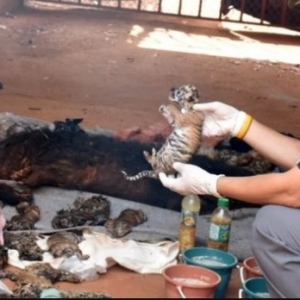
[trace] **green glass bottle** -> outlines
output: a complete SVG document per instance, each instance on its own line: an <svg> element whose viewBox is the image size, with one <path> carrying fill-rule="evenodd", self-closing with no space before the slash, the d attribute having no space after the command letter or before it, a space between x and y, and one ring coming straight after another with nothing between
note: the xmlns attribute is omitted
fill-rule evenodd
<svg viewBox="0 0 300 300"><path fill-rule="evenodd" d="M230 238L230 233L232 220L232 216L230 211L228 207L229 205L229 199L222 197L218 199L218 207L212 212L210 220L210 225L208 238L207 243L208 247L225 251L228 251L229 242Z"/></svg>

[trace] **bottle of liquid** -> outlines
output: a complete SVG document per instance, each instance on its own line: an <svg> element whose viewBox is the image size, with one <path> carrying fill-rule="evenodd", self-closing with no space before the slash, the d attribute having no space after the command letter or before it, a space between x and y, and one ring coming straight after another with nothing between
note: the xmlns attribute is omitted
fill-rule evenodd
<svg viewBox="0 0 300 300"><path fill-rule="evenodd" d="M180 254L186 250L195 246L196 236L196 230L197 218L199 214L201 207L201 203L200 198L196 195L188 195L183 198L182 203L181 217L181 221L179 229L179 234Z"/></svg>
<svg viewBox="0 0 300 300"><path fill-rule="evenodd" d="M232 217L231 213L228 207L229 205L229 199L222 197L218 199L218 206L212 213L210 221L209 236L208 235L207 245L208 247L225 251L228 251L228 248L230 236L230 231L231 227Z"/></svg>

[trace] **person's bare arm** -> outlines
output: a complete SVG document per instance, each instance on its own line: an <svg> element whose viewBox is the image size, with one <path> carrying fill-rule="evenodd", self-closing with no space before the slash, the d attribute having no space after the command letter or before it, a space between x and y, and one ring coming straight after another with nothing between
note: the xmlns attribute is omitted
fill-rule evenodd
<svg viewBox="0 0 300 300"><path fill-rule="evenodd" d="M286 136L262 124L244 112L224 103L217 101L202 103L198 103L193 106L194 109L203 113L205 117L202 130L203 136L207 140L212 140L219 141L227 137L235 137L243 139L247 143L252 146L255 150L278 166L288 169L295 165L300 155L300 141L296 139Z"/></svg>
<svg viewBox="0 0 300 300"><path fill-rule="evenodd" d="M218 179L217 186L218 193L226 197L230 197L251 203L262 204L260 205L269 204L274 204L300 208L300 170L298 166L295 166L289 170L283 173L273 173L253 176L245 177L221 177Z"/></svg>
<svg viewBox="0 0 300 300"><path fill-rule="evenodd" d="M251 125L243 140L250 145L259 153L263 156L271 161L275 164L284 168L288 169L294 166L300 157L300 140L284 135L262 124L255 120L253 120Z"/></svg>
<svg viewBox="0 0 300 300"><path fill-rule="evenodd" d="M159 177L164 186L174 191L183 195L192 194L222 196L228 197L251 203L262 204L276 204L300 208L300 169L297 163L300 157L300 140L286 136L260 123L244 112L218 101L196 104L192 107L196 110L201 111L204 115L203 136L207 138L224 138L230 136L242 139L251 146L259 153L277 165L287 169L282 173L273 173L244 177L228 177L221 174L211 174L199 167L193 165L176 162L172 167L182 176L172 177L160 172Z"/></svg>

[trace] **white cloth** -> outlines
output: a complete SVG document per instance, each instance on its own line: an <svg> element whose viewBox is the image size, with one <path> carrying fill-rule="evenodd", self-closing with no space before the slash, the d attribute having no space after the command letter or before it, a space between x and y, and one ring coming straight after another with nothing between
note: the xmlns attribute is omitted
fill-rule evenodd
<svg viewBox="0 0 300 300"><path fill-rule="evenodd" d="M143 274L160 274L166 266L177 264L177 257L179 253L179 245L178 241L174 242L170 241L165 241L154 244L143 243L132 240L128 240L114 239L103 233L90 230L85 230L83 233L84 240L78 245L84 255L86 254L90 255L90 259L80 261L75 255L69 258L54 258L50 252L43 253L43 262L49 262L54 269L63 269L79 275L84 280L95 280L100 275L97 273L106 273L108 268L116 264L118 264L133 271ZM37 261L27 261L19 259L19 254L17 250L9 250L8 252L10 265L22 269ZM42 250L47 250L47 236L36 241Z"/></svg>

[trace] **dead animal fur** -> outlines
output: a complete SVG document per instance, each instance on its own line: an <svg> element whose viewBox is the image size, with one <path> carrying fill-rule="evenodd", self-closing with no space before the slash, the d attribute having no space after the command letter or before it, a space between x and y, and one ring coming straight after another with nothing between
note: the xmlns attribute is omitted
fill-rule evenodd
<svg viewBox="0 0 300 300"><path fill-rule="evenodd" d="M8 248L4 246L0 246L0 270L2 270L8 266Z"/></svg>
<svg viewBox="0 0 300 300"><path fill-rule="evenodd" d="M25 131L10 135L0 143L0 179L15 180L30 188L34 188L47 185L70 189L76 189L133 201L159 207L180 211L180 201L182 196L162 186L161 181L150 178L146 178L137 182L129 182L123 177L122 170L126 170L127 173L134 174L150 168L143 156L143 151L149 151L153 148L160 148L162 144L158 143L143 143L129 140L121 141L109 136L90 134L80 128L79 121L66 120L66 121L54 122L54 131L48 127L35 130ZM228 176L245 176L254 175L255 171L243 167L227 165L225 161L215 160L203 155L195 155L190 162L214 174L224 174ZM203 195L201 214L211 213L217 207L217 202ZM231 199L230 204L230 209L258 206Z"/></svg>
<svg viewBox="0 0 300 300"><path fill-rule="evenodd" d="M141 224L147 221L147 217L143 211L142 210L128 209L124 209L117 218L108 220L105 224L105 226L106 230L114 237L118 237L116 238L122 237L129 233L132 229L132 228Z"/></svg>
<svg viewBox="0 0 300 300"><path fill-rule="evenodd" d="M61 232L57 232L50 236L47 240L47 244L49 248L49 250L55 258L64 256L69 257L75 255L81 260L85 260L89 258L89 255L83 255L78 245L83 239L83 238L76 234L71 232L63 231Z"/></svg>
<svg viewBox="0 0 300 300"><path fill-rule="evenodd" d="M42 261L43 259L43 253L44 251L38 246L37 241L39 235L33 232L16 232L4 231L4 235L5 247L9 249L14 249L18 251L19 253L19 257L21 260L38 261Z"/></svg>
<svg viewBox="0 0 300 300"><path fill-rule="evenodd" d="M22 270L14 276L15 285L12 290L13 294L12 296L6 295L10 298L40 298L40 295L43 290L49 288L53 288L54 283L61 282L80 283L81 281L80 277L70 272L58 269L54 269L49 263L35 263ZM104 293L93 293L86 291L72 291L56 289L62 294L62 298L110 298L112 297ZM0 277L3 278L11 277L11 274L3 272L2 274L0 271Z"/></svg>
<svg viewBox="0 0 300 300"><path fill-rule="evenodd" d="M70 228L78 226L82 226L103 225L106 220L108 219L110 211L110 207L109 203L106 198L101 195L97 195L86 199L80 197L75 200L71 208L58 211L56 216L53 218L52 223L53 228L57 229L62 228Z"/></svg>
<svg viewBox="0 0 300 300"><path fill-rule="evenodd" d="M1 201L5 204L12 205L16 205L22 202L32 202L33 198L33 194L31 189L25 186L17 184L17 182L13 181L1 181L0 184L0 197Z"/></svg>
<svg viewBox="0 0 300 300"><path fill-rule="evenodd" d="M40 218L40 211L39 207L33 204L31 204L27 202L20 202L16 207L18 214L13 216L7 223L6 226L6 230L11 231L26 230L30 230L34 229L35 224Z"/></svg>

